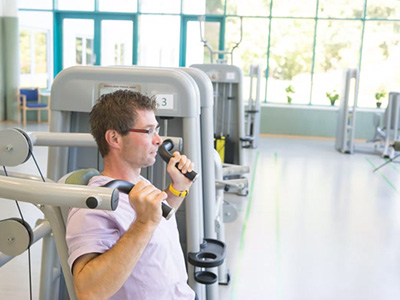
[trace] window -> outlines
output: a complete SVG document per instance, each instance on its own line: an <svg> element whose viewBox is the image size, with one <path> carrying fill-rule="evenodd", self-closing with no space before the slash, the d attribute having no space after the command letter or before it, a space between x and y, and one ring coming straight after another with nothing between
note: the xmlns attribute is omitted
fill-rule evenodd
<svg viewBox="0 0 400 300"><path fill-rule="evenodd" d="M133 32L133 21L113 20L101 20L101 65L132 65Z"/></svg>
<svg viewBox="0 0 400 300"><path fill-rule="evenodd" d="M400 50L400 2L392 0L283 0L279 1L263 0L242 1L238 0L173 0L169 1L133 0L37 0L33 6L31 1L19 0L21 30L21 81L33 85L41 75L48 74L42 81L50 81L53 61L52 47L53 27L51 14L64 10L78 11L76 18L87 18L89 13L97 17L101 14L111 21L94 22L85 24L76 22L75 31L59 33L63 38L63 48L70 48L68 54L58 55L64 59L59 65L65 67L77 64L125 65L134 64L149 66L188 66L195 63L210 63L210 51L201 43L198 16L205 16L206 21L202 27L203 36L214 50L232 50L241 39L240 45L233 51L233 63L243 69L244 77L243 96L248 93L250 64L258 64L264 69L261 92L266 103L286 103L290 97L293 104L330 106L326 93L340 93L344 68L360 68L360 83L358 105L362 107L375 107L375 93L396 91L400 85L400 61L397 57ZM128 20L127 13L134 17L134 23ZM46 18L40 10L49 10ZM230 64L229 53L225 58ZM101 42L95 40L101 36ZM214 64L218 57L213 57Z"/></svg>
<svg viewBox="0 0 400 300"><path fill-rule="evenodd" d="M52 78L52 73L51 69L52 65L52 53L51 49L52 33L51 28L52 18L51 13L39 12L20 12L20 45L20 87L31 87L48 88L51 86ZM40 20L35 19L40 17Z"/></svg>
<svg viewBox="0 0 400 300"><path fill-rule="evenodd" d="M177 16L151 15L142 15L139 21L140 24L138 56L139 54L138 65L150 66L179 67L179 50L180 28L180 18ZM155 26L156 23L159 26Z"/></svg>
<svg viewBox="0 0 400 300"><path fill-rule="evenodd" d="M91 65L95 64L96 58L94 51L94 24L93 20L79 19L64 19L63 34L63 64L64 68L76 65Z"/></svg>
<svg viewBox="0 0 400 300"><path fill-rule="evenodd" d="M112 12L136 12L137 10L137 0L128 0L130 1L122 0L99 0L99 11Z"/></svg>
<svg viewBox="0 0 400 300"><path fill-rule="evenodd" d="M92 65L94 56L93 51L93 38L83 37L76 37L75 41L76 43L76 48L75 59L76 65Z"/></svg>
<svg viewBox="0 0 400 300"><path fill-rule="evenodd" d="M60 10L79 11L94 11L95 7L95 0L57 0L58 4L58 9Z"/></svg>

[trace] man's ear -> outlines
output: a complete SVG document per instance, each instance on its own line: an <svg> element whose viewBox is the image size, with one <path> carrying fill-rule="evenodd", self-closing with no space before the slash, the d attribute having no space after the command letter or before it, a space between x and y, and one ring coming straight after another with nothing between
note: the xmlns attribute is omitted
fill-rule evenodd
<svg viewBox="0 0 400 300"><path fill-rule="evenodd" d="M119 149L121 148L121 136L116 130L110 129L108 130L107 130L105 134L105 138L110 148Z"/></svg>

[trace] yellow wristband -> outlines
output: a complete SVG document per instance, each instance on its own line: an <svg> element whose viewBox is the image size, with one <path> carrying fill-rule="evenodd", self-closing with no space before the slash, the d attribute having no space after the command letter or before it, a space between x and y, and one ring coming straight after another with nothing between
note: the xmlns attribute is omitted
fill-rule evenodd
<svg viewBox="0 0 400 300"><path fill-rule="evenodd" d="M169 191L174 195L182 198L186 197L189 193L187 190L181 191L179 191L173 188L172 183L169 186Z"/></svg>

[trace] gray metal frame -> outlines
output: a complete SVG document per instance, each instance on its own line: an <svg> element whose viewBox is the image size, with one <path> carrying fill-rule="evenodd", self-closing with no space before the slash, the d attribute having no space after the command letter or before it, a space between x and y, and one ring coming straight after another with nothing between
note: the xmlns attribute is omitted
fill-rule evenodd
<svg viewBox="0 0 400 300"><path fill-rule="evenodd" d="M257 148L259 143L260 127L260 117L261 113L260 100L261 76L261 65L253 65L253 63L250 67L250 85L249 98L247 108L245 111L246 120L246 124L245 128L247 137L251 139L248 143L250 148ZM255 98L253 95L253 87L255 90Z"/></svg>
<svg viewBox="0 0 400 300"><path fill-rule="evenodd" d="M205 72L213 83L214 95L214 134L229 135L235 144L233 151L234 151L234 159L231 163L239 165L243 164L242 149L240 138L244 137L244 109L242 85L243 83L243 75L242 70L238 67L233 65L217 64L195 64L190 67L199 69ZM236 100L227 100L229 97L234 97Z"/></svg>

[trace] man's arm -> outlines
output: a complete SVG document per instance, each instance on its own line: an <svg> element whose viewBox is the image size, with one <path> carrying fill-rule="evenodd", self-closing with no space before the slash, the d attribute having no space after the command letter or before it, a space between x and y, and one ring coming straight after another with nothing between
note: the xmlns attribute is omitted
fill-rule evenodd
<svg viewBox="0 0 400 300"><path fill-rule="evenodd" d="M143 182L138 182L129 194L129 199L137 214L136 220L131 225L127 231L115 245L109 250L102 254L91 253L83 255L76 260L73 266L73 275L75 288L78 299L108 299L120 289L130 275L151 238L161 219L161 201L165 200L167 195L150 184Z"/></svg>

